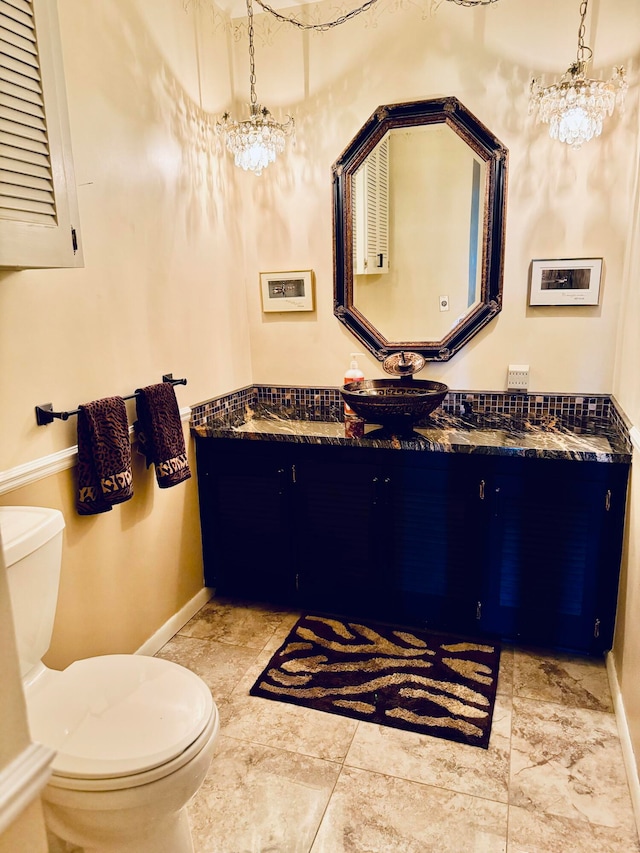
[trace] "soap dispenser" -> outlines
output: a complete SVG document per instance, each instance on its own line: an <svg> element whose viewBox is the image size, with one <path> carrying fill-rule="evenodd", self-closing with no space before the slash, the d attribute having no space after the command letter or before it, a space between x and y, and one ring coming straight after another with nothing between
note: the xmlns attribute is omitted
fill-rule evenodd
<svg viewBox="0 0 640 853"><path fill-rule="evenodd" d="M364 433L364 422L345 401L344 406L345 432L346 437L361 437ZM344 385L352 383L360 383L364 381L364 374L358 365L357 358L362 353L351 353L351 360L349 369L345 372L344 379Z"/></svg>
<svg viewBox="0 0 640 853"><path fill-rule="evenodd" d="M357 357L362 353L351 353L351 360L349 369L345 372L343 385L356 382L363 382L365 377L357 362ZM355 414L351 408L345 403L345 413Z"/></svg>

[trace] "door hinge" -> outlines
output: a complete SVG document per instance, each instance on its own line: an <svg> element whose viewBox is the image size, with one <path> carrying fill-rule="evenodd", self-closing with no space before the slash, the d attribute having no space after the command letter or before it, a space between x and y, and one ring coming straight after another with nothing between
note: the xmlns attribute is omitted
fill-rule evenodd
<svg viewBox="0 0 640 853"><path fill-rule="evenodd" d="M593 634L594 638L599 638L600 634L600 620L596 618L594 625L594 630Z"/></svg>
<svg viewBox="0 0 640 853"><path fill-rule="evenodd" d="M299 591L299 573L296 573L295 576L295 590L297 594Z"/></svg>
<svg viewBox="0 0 640 853"><path fill-rule="evenodd" d="M482 612L482 602L478 601L476 607L476 620L481 620Z"/></svg>
<svg viewBox="0 0 640 853"><path fill-rule="evenodd" d="M77 253L78 249L78 242L76 229L72 226L71 227L71 234L73 253Z"/></svg>
<svg viewBox="0 0 640 853"><path fill-rule="evenodd" d="M296 484L297 480L296 467L293 463L291 467L292 479L292 483Z"/></svg>
<svg viewBox="0 0 640 853"><path fill-rule="evenodd" d="M612 490L608 489L605 496L605 509L607 512L610 511L611 505L611 491Z"/></svg>

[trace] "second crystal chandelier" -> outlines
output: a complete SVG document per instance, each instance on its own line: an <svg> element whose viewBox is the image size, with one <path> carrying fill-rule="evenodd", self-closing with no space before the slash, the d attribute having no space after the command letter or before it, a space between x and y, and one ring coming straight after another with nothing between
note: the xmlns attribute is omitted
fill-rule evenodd
<svg viewBox="0 0 640 853"><path fill-rule="evenodd" d="M256 78L255 73L253 14L252 0L247 0L248 29L250 68L250 117L242 121L236 121L226 112L216 124L217 131L223 136L228 150L234 157L235 164L245 170L252 171L259 176L266 167L275 161L277 154L284 152L286 137L292 134L295 122L291 116L282 124L275 121L267 108L260 105L257 101L255 89Z"/></svg>
<svg viewBox="0 0 640 853"><path fill-rule="evenodd" d="M536 114L537 121L549 124L549 135L575 148L601 134L604 117L611 115L617 102L622 101L627 85L623 67L614 68L612 76L606 81L591 79L586 76L587 67L592 57L592 50L584 44L586 15L589 0L582 0L580 7L580 20L576 61L572 63L559 81L544 89L535 78L531 83L529 112Z"/></svg>

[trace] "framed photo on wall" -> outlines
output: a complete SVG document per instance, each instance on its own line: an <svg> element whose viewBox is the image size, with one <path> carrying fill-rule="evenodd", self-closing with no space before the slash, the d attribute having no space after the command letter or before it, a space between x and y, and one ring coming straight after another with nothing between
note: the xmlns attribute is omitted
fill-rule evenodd
<svg viewBox="0 0 640 853"><path fill-rule="evenodd" d="M311 270L302 271L270 272L260 273L263 312L312 311L314 307L313 292L313 274Z"/></svg>
<svg viewBox="0 0 640 853"><path fill-rule="evenodd" d="M603 260L600 258L589 259L533 260L531 266L531 278L529 306L561 306L598 305Z"/></svg>

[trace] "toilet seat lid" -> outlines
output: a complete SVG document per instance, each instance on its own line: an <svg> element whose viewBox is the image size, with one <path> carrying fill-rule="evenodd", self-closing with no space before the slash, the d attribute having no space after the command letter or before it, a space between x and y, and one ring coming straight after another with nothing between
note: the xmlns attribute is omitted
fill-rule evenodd
<svg viewBox="0 0 640 853"><path fill-rule="evenodd" d="M53 772L62 776L90 779L121 777L148 770L166 763L187 749L205 729L215 708L209 687L194 672L167 660L139 655L108 655L77 661L61 672L53 672L41 689L35 686L27 701L32 738L58 750L52 765Z"/></svg>

